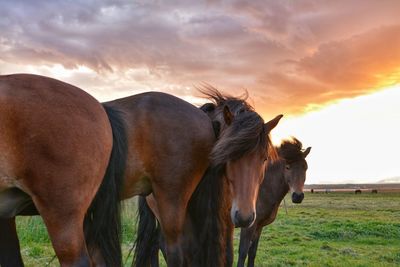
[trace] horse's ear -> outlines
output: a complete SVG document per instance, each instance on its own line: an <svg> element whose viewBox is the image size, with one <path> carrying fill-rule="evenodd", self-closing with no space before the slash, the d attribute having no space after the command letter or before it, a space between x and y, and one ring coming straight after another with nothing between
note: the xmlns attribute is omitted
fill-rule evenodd
<svg viewBox="0 0 400 267"><path fill-rule="evenodd" d="M284 115L279 115L277 116L273 119L264 124L264 128L267 133L268 133L274 128L275 128L278 123L283 116Z"/></svg>
<svg viewBox="0 0 400 267"><path fill-rule="evenodd" d="M211 112L215 110L215 105L212 103L207 103L203 105L199 108L203 111L207 113Z"/></svg>
<svg viewBox="0 0 400 267"><path fill-rule="evenodd" d="M304 158L306 158L309 153L310 153L311 149L311 147L308 147L303 153Z"/></svg>
<svg viewBox="0 0 400 267"><path fill-rule="evenodd" d="M227 105L225 105L223 110L223 114L224 118L226 124L229 125L232 123L234 116Z"/></svg>

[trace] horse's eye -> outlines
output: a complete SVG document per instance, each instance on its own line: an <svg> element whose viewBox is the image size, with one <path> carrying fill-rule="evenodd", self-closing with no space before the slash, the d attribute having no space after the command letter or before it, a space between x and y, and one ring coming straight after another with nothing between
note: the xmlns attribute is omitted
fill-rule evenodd
<svg viewBox="0 0 400 267"><path fill-rule="evenodd" d="M288 164L286 164L286 169L289 170L290 169L290 165Z"/></svg>

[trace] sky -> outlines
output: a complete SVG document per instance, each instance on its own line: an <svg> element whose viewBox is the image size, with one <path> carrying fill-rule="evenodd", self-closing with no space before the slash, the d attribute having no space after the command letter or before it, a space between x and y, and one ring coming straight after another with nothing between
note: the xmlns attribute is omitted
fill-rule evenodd
<svg viewBox="0 0 400 267"><path fill-rule="evenodd" d="M153 1L149 0L135 1L116 0L36 1L0 0L0 74L21 73L35 73L63 80L84 89L102 102L146 91L161 91L173 94L195 104L204 103L195 87L204 83L210 84L229 94L239 95L247 90L250 102L266 121L278 114L286 114L272 135L275 143L286 137L295 136L312 149L308 159L309 167L307 183L374 182L393 177L400 177L399 151L400 147L400 1L393 0L281 1L269 0L237 1Z"/></svg>

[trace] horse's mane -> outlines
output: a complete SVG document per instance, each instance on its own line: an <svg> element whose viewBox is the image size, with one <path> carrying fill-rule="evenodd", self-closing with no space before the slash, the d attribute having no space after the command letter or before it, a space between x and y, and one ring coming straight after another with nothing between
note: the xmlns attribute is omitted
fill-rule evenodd
<svg viewBox="0 0 400 267"><path fill-rule="evenodd" d="M246 110L249 111L254 111L254 108L246 101L248 98L248 94L246 90L241 96L235 97L227 94L223 94L216 88L209 85L205 85L201 87L198 87L197 90L206 98L211 101L211 103L207 103L199 108L206 112L211 110L212 111L217 108L223 108L226 104L234 115L235 115Z"/></svg>
<svg viewBox="0 0 400 267"><path fill-rule="evenodd" d="M224 106L227 105L234 116L233 123L220 133L219 138L214 146L210 156L211 164L193 194L189 203L188 209L191 220L195 229L196 239L200 245L194 253L195 266L224 266L226 262L226 245L227 225L226 218L227 216L226 211L230 205L230 199L227 183L224 178L225 174L225 166L228 161L235 160L258 149L267 151L276 157L276 153L264 128L264 121L245 100L248 96L238 98L224 95L211 86L200 90L206 96L213 102L204 105L200 108L209 115L212 120L221 118ZM225 123L221 119L219 123Z"/></svg>
<svg viewBox="0 0 400 267"><path fill-rule="evenodd" d="M228 106L235 118L230 126L227 130L222 132L210 155L211 161L213 165L219 165L231 160L235 160L248 153L250 153L257 149L263 149L267 148L268 155L273 159L277 159L277 154L268 134L265 132L264 121L254 109L246 100L249 97L246 91L242 96L236 97L225 95L220 92L215 88L210 86L206 86L198 90L206 97L212 101L212 103L207 103L200 107L206 113L213 119L217 119L222 116L223 106Z"/></svg>
<svg viewBox="0 0 400 267"><path fill-rule="evenodd" d="M191 252L192 256L191 266L225 266L225 251L224 238L226 226L224 221L223 210L227 202L228 198L224 191L226 190L223 177L225 171L220 167L209 167L192 195L188 205L188 212L193 228L193 237L194 244L188 247L193 247Z"/></svg>
<svg viewBox="0 0 400 267"><path fill-rule="evenodd" d="M291 139L283 140L281 144L277 149L279 156L289 162L292 162L304 159L303 149L302 148L302 144L297 138L293 137Z"/></svg>
<svg viewBox="0 0 400 267"><path fill-rule="evenodd" d="M267 152L266 148L269 140L264 128L264 123L261 117L256 112L244 112L237 115L229 128L222 132L210 155L211 163L214 165L222 165L229 161L237 160L243 156L256 150L265 150L265 154Z"/></svg>

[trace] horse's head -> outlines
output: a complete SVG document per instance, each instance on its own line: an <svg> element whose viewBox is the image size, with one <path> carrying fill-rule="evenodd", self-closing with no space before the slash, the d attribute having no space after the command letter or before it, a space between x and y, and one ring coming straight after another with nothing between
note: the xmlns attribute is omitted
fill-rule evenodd
<svg viewBox="0 0 400 267"><path fill-rule="evenodd" d="M302 150L302 145L300 141L294 138L292 139L294 140L284 141L278 149L279 156L285 161L284 177L292 195L292 203L301 203L304 197L303 189L306 177L306 172L308 167L307 163L305 159L311 150L311 146L304 150Z"/></svg>
<svg viewBox="0 0 400 267"><path fill-rule="evenodd" d="M255 208L259 187L264 177L266 161L270 154L277 155L274 148L270 142L269 133L278 123L282 116L281 115L266 123L263 120L244 99L224 96L216 90L212 88L202 92L212 99L214 103L205 104L201 107L209 116L214 121L219 122L220 126L219 128L220 132L219 138L213 149L211 156L212 165L224 167L224 174L229 184L232 197L231 219L236 227L248 227L255 221L256 212Z"/></svg>
<svg viewBox="0 0 400 267"><path fill-rule="evenodd" d="M213 149L211 156L213 164L224 166L225 170L225 175L231 188L232 198L231 219L236 227L248 227L254 222L256 214L255 209L259 188L264 178L264 173L267 160L271 153L275 154L275 151L270 141L269 136L270 131L277 125L282 116L281 115L266 123L262 119L258 114L252 111L248 111L233 115L226 106L224 109L225 126L221 132L220 137Z"/></svg>
<svg viewBox="0 0 400 267"><path fill-rule="evenodd" d="M232 147L232 151L236 150L239 153L237 157L233 157L226 162L225 173L230 185L233 198L231 212L231 217L232 221L236 227L248 227L254 222L256 215L256 203L258 195L259 187L263 180L267 160L271 153L275 154L269 138L269 133L277 124L282 116L278 116L272 120L264 124L260 117L255 112L249 113L240 118L237 118L239 128L233 126L232 130L236 130L238 144L232 142L232 146L237 145L237 147ZM254 123L255 128L251 129L242 128L246 122L250 124ZM243 130L243 136L240 134ZM229 127L227 131L231 130Z"/></svg>

